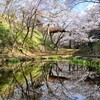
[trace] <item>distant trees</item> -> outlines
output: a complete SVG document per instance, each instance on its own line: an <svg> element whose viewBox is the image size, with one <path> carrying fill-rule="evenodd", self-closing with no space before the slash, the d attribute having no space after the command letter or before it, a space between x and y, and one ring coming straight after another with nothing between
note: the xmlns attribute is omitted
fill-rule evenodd
<svg viewBox="0 0 100 100"><path fill-rule="evenodd" d="M94 29L90 30L89 35L89 37L95 41L99 40L100 38L100 28L96 28L98 29Z"/></svg>
<svg viewBox="0 0 100 100"><path fill-rule="evenodd" d="M94 54L98 56L99 54L100 56L100 40L96 42L95 43L93 47L93 50Z"/></svg>

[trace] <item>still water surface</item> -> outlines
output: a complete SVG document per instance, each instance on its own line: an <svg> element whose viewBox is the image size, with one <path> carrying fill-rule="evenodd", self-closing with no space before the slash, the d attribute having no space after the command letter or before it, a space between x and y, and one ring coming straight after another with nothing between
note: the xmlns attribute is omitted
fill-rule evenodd
<svg viewBox="0 0 100 100"><path fill-rule="evenodd" d="M80 66L75 64L68 61L34 61L32 62L25 62L13 64L11 63L4 63L0 64L0 92L1 98L0 100L100 100L100 74L98 70L97 70L95 65L94 67L88 66Z"/></svg>

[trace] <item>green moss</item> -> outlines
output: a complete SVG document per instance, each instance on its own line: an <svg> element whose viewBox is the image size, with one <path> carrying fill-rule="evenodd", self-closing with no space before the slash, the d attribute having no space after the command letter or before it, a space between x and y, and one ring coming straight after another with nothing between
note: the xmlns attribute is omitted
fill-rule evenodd
<svg viewBox="0 0 100 100"><path fill-rule="evenodd" d="M18 58L10 58L12 59L8 59L7 61L13 63L19 63L20 61L20 59Z"/></svg>

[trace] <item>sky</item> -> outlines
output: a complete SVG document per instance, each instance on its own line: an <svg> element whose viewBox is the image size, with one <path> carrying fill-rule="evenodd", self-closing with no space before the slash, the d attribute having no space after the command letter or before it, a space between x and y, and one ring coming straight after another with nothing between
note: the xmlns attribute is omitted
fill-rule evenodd
<svg viewBox="0 0 100 100"><path fill-rule="evenodd" d="M73 8L73 11L80 12L82 11L91 9L94 4L95 3L84 2L86 3L81 3L77 5Z"/></svg>
<svg viewBox="0 0 100 100"><path fill-rule="evenodd" d="M95 4L91 2L82 2L84 3L80 3L77 5L76 6L73 2L72 6L75 5L73 8L72 10L77 11L75 12L79 12L83 10L89 9ZM60 2L64 2L66 0L59 0Z"/></svg>

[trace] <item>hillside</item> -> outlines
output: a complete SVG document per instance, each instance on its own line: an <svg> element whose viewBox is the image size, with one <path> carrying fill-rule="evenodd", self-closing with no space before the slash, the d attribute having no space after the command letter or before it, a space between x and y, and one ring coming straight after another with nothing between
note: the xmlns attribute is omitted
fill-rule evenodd
<svg viewBox="0 0 100 100"><path fill-rule="evenodd" d="M13 55L17 56L20 55L20 56L24 54L29 55L30 55L35 52L40 52L41 50L41 46L43 39L43 37L41 33L35 29L33 35L32 39L30 39L30 33L26 38L26 39L24 43L24 47L23 44L23 40L25 36L26 32L26 30L23 30L25 31L19 33L18 36L15 34L17 34L16 31L17 30L12 31L9 26L9 25L5 19L3 18L5 17L0 15L0 54L3 55L7 55L11 56ZM17 36L17 40L16 37L16 35Z"/></svg>

